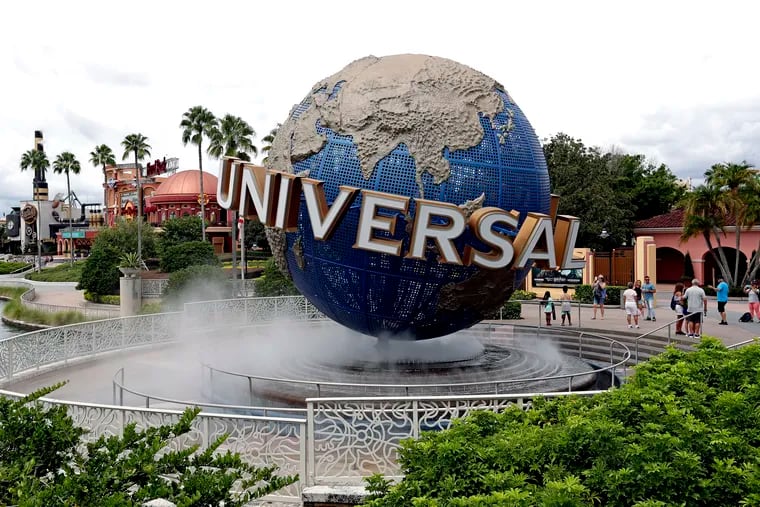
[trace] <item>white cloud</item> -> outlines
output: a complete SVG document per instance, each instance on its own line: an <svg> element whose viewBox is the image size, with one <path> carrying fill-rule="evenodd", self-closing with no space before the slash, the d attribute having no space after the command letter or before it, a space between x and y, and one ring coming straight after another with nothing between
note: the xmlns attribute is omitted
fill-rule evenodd
<svg viewBox="0 0 760 507"><path fill-rule="evenodd" d="M108 143L121 159L120 141L129 133L140 132L149 137L153 158L178 155L182 168L197 168L196 149L182 146L178 126L183 112L193 105L204 105L219 115L231 112L248 120L262 138L316 82L367 54L425 53L450 58L473 67L500 81L516 100L542 138L563 131L590 144L639 151L670 166L679 176L699 176L712 162L745 160L760 164L757 144L760 97L756 59L756 23L760 8L750 1L700 2L503 2L476 0L470 2L393 0L371 3L336 0L331 2L157 1L137 0L125 5L106 2L41 0L33 3L4 4L0 48L0 212L7 212L12 204L31 195L31 173L22 174L17 167L22 153L33 147L33 130L43 129L49 157L71 150L83 164L82 174L72 179L72 186L83 202L98 202L102 196L100 170L89 165L89 153L96 144ZM65 188L65 178L50 174L51 195ZM206 159L204 168L216 171L216 163Z"/></svg>

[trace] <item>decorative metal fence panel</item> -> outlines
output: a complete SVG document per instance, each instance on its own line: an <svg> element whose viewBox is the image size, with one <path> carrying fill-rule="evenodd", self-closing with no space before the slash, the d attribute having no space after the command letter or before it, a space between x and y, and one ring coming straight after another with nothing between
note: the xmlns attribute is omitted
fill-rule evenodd
<svg viewBox="0 0 760 507"><path fill-rule="evenodd" d="M418 437L422 431L447 429L454 419L463 417L476 410L500 411L513 406L528 410L532 404L531 398L536 396L555 397L569 395L592 395L598 392L587 391L572 393L529 394L483 396L460 396L385 398L316 398L307 400L308 464L307 485L335 482L360 484L367 475L379 473L387 477L398 477L400 472L396 457L402 440Z"/></svg>

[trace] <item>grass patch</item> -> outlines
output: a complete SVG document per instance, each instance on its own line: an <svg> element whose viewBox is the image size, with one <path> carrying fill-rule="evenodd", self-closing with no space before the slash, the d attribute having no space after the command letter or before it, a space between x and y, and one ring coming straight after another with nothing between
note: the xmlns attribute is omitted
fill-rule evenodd
<svg viewBox="0 0 760 507"><path fill-rule="evenodd" d="M254 268L264 269L268 259L262 259L248 260L247 258L246 263L249 268ZM221 264L223 268L232 268L232 262L230 261L228 262L224 262ZM239 271L241 263L239 257L235 268Z"/></svg>
<svg viewBox="0 0 760 507"><path fill-rule="evenodd" d="M0 261L0 274L8 274L19 271L25 268L29 268L33 265L28 263L22 262L4 262Z"/></svg>
<svg viewBox="0 0 760 507"><path fill-rule="evenodd" d="M11 299L17 299L21 297L21 295L29 289L24 287L0 286L0 296Z"/></svg>
<svg viewBox="0 0 760 507"><path fill-rule="evenodd" d="M52 313L30 308L24 305L20 299L22 294L30 289L26 288L5 286L0 286L0 296L10 298L3 308L3 315L7 318L33 324L39 324L53 326L57 326L82 322L88 320L83 313L73 310Z"/></svg>
<svg viewBox="0 0 760 507"><path fill-rule="evenodd" d="M41 270L43 271L31 273L26 275L25 278L30 280L48 282L79 282L81 277L82 271L85 265L86 261L77 261L71 266L68 262L49 268Z"/></svg>
<svg viewBox="0 0 760 507"><path fill-rule="evenodd" d="M52 326L58 326L82 322L89 320L82 313L74 310L51 313L29 308L23 305L19 297L9 301L4 308L4 316L10 319L21 321L28 323L40 324Z"/></svg>

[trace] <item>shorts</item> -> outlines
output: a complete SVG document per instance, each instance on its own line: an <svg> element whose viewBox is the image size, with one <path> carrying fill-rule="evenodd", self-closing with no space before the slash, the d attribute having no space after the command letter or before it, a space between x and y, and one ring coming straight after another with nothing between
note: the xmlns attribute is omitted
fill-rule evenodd
<svg viewBox="0 0 760 507"><path fill-rule="evenodd" d="M717 304L717 308L719 313L721 313L725 312L725 307L727 302L723 301L718 301Z"/></svg>
<svg viewBox="0 0 760 507"><path fill-rule="evenodd" d="M695 313L687 315L685 318L688 322L695 323L700 323L702 318L702 316L701 312L695 312Z"/></svg>
<svg viewBox="0 0 760 507"><path fill-rule="evenodd" d="M635 302L626 302L625 305L626 314L629 315L638 315L638 310L637 306Z"/></svg>
<svg viewBox="0 0 760 507"><path fill-rule="evenodd" d="M593 299L593 304L600 305L604 304L604 298L600 298L596 296L594 296Z"/></svg>

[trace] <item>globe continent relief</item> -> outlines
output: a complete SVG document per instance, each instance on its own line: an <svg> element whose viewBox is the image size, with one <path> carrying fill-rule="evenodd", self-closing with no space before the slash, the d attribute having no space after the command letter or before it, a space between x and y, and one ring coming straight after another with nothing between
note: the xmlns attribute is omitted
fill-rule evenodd
<svg viewBox="0 0 760 507"><path fill-rule="evenodd" d="M378 214L397 217L394 232L375 231L375 236L403 241L402 257L354 248L362 197L358 196L328 241L315 240L305 204L301 202L297 231L286 233L271 228L267 233L280 269L286 269L301 292L326 316L355 331L384 338L421 340L451 334L493 315L525 277L527 268L494 270L442 262L436 244L429 242L424 260L403 257L408 250L417 197L459 205L467 217L481 207L491 206L520 212L520 226L528 212L549 213L550 204L549 177L541 146L529 122L501 84L481 73L449 59L418 55L361 58L316 84L278 129L265 163L266 167L323 181L328 205L334 201L341 185L411 197L408 215L382 208ZM488 250L469 230L453 242L461 255L467 243ZM517 230L503 230L504 234L515 236Z"/></svg>

